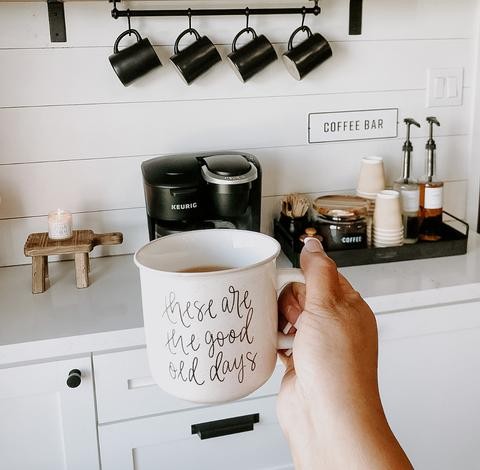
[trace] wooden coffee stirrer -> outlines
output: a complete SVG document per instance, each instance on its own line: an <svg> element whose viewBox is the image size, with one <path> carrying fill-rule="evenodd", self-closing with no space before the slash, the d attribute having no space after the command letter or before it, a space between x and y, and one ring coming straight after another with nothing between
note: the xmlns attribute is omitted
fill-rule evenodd
<svg viewBox="0 0 480 470"><path fill-rule="evenodd" d="M85 288L89 286L89 275L90 267L89 254L95 246L104 245L117 245L123 242L123 234L118 232L112 233L96 234L91 230L74 230L71 238L64 240L53 240L48 237L48 233L33 233L29 235L24 246L24 252L25 256L32 257L32 291L34 294L44 292L48 287L46 281L48 277L48 255L57 255L74 254L75 259L76 281L77 288Z"/></svg>

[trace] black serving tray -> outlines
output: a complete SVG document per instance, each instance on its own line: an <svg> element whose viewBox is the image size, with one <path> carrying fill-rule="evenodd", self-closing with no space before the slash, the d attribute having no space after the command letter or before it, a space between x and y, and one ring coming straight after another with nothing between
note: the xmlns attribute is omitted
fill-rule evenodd
<svg viewBox="0 0 480 470"><path fill-rule="evenodd" d="M424 242L420 241L415 244L407 244L398 247L378 248L368 248L330 251L326 253L336 262L338 267L343 267L422 259L460 255L466 254L469 229L469 224L449 213L444 211L445 214L461 223L465 229L465 234L445 223L442 224L442 240L435 242ZM299 267L300 254L303 244L297 237L292 235L284 225L274 220L274 236L280 244L283 251L295 267Z"/></svg>

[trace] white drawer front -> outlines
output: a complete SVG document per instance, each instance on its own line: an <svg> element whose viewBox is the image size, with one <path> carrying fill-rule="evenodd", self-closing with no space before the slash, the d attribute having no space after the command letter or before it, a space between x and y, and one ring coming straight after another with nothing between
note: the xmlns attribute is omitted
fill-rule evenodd
<svg viewBox="0 0 480 470"><path fill-rule="evenodd" d="M276 397L267 397L259 399L235 402L235 403L187 411L161 416L150 417L99 426L100 453L103 470L188 470L193 469L208 470L294 470L287 443L277 422L276 413ZM198 435L192 434L192 425L235 417L248 415L259 413L259 422L254 425L254 430L250 431L201 440Z"/></svg>
<svg viewBox="0 0 480 470"><path fill-rule="evenodd" d="M151 379L145 348L120 352L100 355L94 355L94 369L99 423L103 423L180 410L191 409L206 406L196 404L175 398L162 391ZM279 364L268 382L247 398L274 395L278 393L284 370L283 366Z"/></svg>

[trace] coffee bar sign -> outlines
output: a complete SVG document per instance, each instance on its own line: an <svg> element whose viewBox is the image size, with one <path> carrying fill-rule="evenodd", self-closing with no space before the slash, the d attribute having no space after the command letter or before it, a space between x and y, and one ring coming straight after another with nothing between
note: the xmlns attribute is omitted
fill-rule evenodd
<svg viewBox="0 0 480 470"><path fill-rule="evenodd" d="M398 108L391 108L387 109L357 110L336 112L313 113L309 114L309 143L316 143L340 141L394 138L398 136Z"/></svg>

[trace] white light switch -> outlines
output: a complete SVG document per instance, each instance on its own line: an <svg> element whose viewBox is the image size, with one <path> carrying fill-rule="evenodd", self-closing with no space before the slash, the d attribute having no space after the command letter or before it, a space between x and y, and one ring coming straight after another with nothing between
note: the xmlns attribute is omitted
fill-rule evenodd
<svg viewBox="0 0 480 470"><path fill-rule="evenodd" d="M445 97L446 82L444 78L438 77L434 79L434 98L439 99L441 99Z"/></svg>
<svg viewBox="0 0 480 470"><path fill-rule="evenodd" d="M446 84L447 92L447 98L456 98L458 95L458 82L456 77L447 77L447 86Z"/></svg>
<svg viewBox="0 0 480 470"><path fill-rule="evenodd" d="M442 68L428 69L427 74L427 107L459 106L462 105L463 99L463 67L457 67L455 68Z"/></svg>

